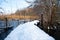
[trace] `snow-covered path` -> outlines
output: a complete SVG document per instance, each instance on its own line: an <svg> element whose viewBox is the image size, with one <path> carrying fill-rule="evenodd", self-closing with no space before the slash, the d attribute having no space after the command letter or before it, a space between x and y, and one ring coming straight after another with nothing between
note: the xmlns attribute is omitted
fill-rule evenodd
<svg viewBox="0 0 60 40"><path fill-rule="evenodd" d="M5 39L6 40L56 40L50 36L44 32L44 31L40 29L35 25L33 25L40 21L36 20L35 21L24 23L26 24L20 25L11 32Z"/></svg>

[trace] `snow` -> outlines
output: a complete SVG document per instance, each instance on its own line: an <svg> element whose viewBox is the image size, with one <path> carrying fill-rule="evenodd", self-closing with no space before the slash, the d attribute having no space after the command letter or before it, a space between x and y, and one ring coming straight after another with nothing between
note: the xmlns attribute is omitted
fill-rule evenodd
<svg viewBox="0 0 60 40"><path fill-rule="evenodd" d="M25 24L20 25L11 32L5 39L6 40L56 40L54 38L50 36L42 30L40 29L35 25L33 24L38 24L36 23L40 21L36 20L34 21L25 23Z"/></svg>

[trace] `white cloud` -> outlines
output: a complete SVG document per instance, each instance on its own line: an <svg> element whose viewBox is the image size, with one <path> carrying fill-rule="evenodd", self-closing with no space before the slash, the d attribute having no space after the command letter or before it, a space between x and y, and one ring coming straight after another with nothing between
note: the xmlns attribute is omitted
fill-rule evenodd
<svg viewBox="0 0 60 40"><path fill-rule="evenodd" d="M5 11L7 13L15 12L17 9L23 9L30 5L30 3L29 5L26 1L25 3L25 0L6 0L7 2L8 3L3 2L1 6Z"/></svg>

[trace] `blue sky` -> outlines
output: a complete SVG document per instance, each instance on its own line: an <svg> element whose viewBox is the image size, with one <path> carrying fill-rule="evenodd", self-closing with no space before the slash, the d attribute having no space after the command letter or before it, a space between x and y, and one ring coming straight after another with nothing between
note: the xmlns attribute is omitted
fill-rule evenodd
<svg viewBox="0 0 60 40"><path fill-rule="evenodd" d="M5 0L0 0L0 5L1 3L0 7L2 7L4 9L5 13L9 13L13 12L14 13L17 9L21 9L20 10L25 8L29 6L31 4L29 3L28 3L24 0L6 0L6 2L3 1ZM33 0L29 0L27 1L31 1Z"/></svg>

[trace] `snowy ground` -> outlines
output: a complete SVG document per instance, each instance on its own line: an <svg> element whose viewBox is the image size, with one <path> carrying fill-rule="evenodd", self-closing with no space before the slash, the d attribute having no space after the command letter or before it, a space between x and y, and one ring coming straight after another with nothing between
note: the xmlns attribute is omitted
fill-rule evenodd
<svg viewBox="0 0 60 40"><path fill-rule="evenodd" d="M40 29L35 25L33 24L38 24L36 23L40 21L36 20L35 21L24 23L26 24L20 25L11 32L5 39L6 40L56 40L54 38L50 36L42 30Z"/></svg>

